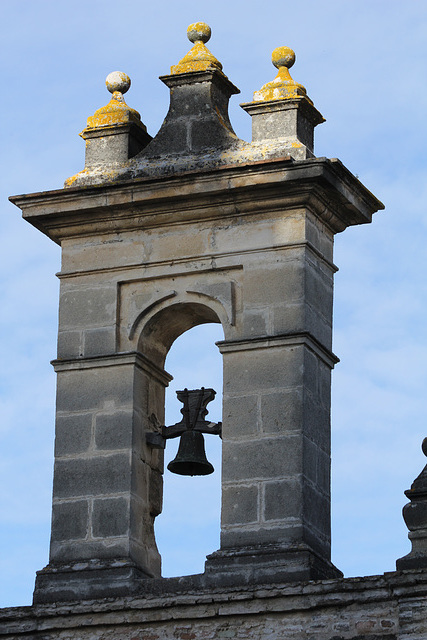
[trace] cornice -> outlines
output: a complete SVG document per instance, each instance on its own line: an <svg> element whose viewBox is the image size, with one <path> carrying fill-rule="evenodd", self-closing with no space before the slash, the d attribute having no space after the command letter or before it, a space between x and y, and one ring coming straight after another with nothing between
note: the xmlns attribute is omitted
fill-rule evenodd
<svg viewBox="0 0 427 640"><path fill-rule="evenodd" d="M350 173L340 161L317 158L297 162L286 157L273 160L188 172L160 178L140 178L129 181L89 187L70 188L10 197L11 201L22 210L25 219L59 244L66 238L165 226L199 221L239 217L243 215L261 215L266 212L307 207L335 233L343 230L348 226L370 222L375 211L385 206Z"/></svg>

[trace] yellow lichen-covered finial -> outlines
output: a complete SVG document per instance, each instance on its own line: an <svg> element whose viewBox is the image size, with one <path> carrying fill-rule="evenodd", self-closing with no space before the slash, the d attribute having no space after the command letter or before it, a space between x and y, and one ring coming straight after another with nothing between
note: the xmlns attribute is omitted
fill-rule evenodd
<svg viewBox="0 0 427 640"><path fill-rule="evenodd" d="M140 114L126 104L123 94L129 90L131 83L129 76L123 72L116 71L109 74L106 79L106 84L108 91L113 94L110 102L105 106L97 110L94 115L88 118L87 123L87 128L93 128L124 123L135 122L140 124Z"/></svg>
<svg viewBox="0 0 427 640"><path fill-rule="evenodd" d="M267 101L281 99L290 99L299 96L304 96L309 100L307 96L305 87L293 80L289 72L295 61L295 54L293 50L286 46L282 46L275 49L272 53L272 61L275 67L278 68L278 74L274 80L264 85L260 90L255 92L253 98L254 102L263 101Z"/></svg>
<svg viewBox="0 0 427 640"><path fill-rule="evenodd" d="M214 70L222 70L222 65L209 50L205 44L211 38L211 29L205 22L198 22L190 25L187 30L187 37L194 45L188 53L182 58L178 64L171 67L171 73L172 75L197 71Z"/></svg>

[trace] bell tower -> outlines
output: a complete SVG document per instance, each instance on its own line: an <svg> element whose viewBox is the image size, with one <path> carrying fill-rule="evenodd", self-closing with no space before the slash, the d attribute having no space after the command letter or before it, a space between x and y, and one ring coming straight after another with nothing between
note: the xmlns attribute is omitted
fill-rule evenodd
<svg viewBox="0 0 427 640"><path fill-rule="evenodd" d="M37 574L34 603L130 595L160 588L161 564L152 524L162 509L163 450L156 445L164 429L164 391L171 378L163 364L174 339L195 325L210 322L222 323L225 339L217 344L223 358L222 481L221 546L207 558L205 573L192 579L199 587L295 581L340 577L341 573L330 561L330 403L331 371L338 360L332 351L333 236L352 225L368 223L382 205L338 160L314 157L313 129L324 120L303 88L289 73L296 57L291 49L281 46L272 53L278 74L241 107L252 117L253 138L250 144L236 137L228 116L228 99L239 92L207 47L211 29L202 22L188 28L192 49L162 80L171 89L170 109L158 134L151 138L137 111L127 106L124 96L131 83L125 73L115 72L106 79L111 101L89 118L82 135L86 143L85 169L66 181L64 189L12 198L27 220L61 246L62 256L57 359L52 362L58 375L52 529L49 564Z"/></svg>

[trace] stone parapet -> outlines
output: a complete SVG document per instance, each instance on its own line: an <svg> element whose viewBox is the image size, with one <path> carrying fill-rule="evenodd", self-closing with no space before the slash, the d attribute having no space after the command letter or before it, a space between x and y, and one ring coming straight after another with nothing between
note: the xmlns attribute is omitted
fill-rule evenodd
<svg viewBox="0 0 427 640"><path fill-rule="evenodd" d="M284 584L224 586L219 580L204 583L201 576L142 581L137 595L125 598L106 598L69 604L54 603L0 610L0 640L55 640L59 638L69 640L191 640L202 637L207 640L249 638L256 640L283 638L287 640L390 640L424 640L427 636L427 571L405 571L376 576Z"/></svg>

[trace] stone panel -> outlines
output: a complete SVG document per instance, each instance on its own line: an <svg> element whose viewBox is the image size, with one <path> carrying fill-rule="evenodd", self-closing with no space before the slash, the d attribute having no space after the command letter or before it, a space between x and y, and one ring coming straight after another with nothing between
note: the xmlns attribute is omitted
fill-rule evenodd
<svg viewBox="0 0 427 640"><path fill-rule="evenodd" d="M95 420L95 447L99 450L112 450L132 447L133 416L132 412L118 411L112 414L97 413Z"/></svg>
<svg viewBox="0 0 427 640"><path fill-rule="evenodd" d="M92 433L92 414L88 413L84 414L75 414L67 416L57 416L56 421L55 448L55 455L59 457L66 455L70 455L85 452L90 448Z"/></svg>
<svg viewBox="0 0 427 640"><path fill-rule="evenodd" d="M83 356L82 331L59 331L58 336L57 357L65 359L79 357Z"/></svg>
<svg viewBox="0 0 427 640"><path fill-rule="evenodd" d="M55 461L54 482L54 498L69 498L81 496L88 496L105 495L128 491L130 487L130 462L128 453L118 453L116 454L86 458L75 458L59 459Z"/></svg>
<svg viewBox="0 0 427 640"><path fill-rule="evenodd" d="M256 479L280 478L293 475L302 471L301 442L301 436L286 436L274 438L264 438L251 441L223 441L223 481L242 481Z"/></svg>
<svg viewBox="0 0 427 640"><path fill-rule="evenodd" d="M243 315L243 332L246 337L257 337L269 335L270 321L270 315L268 307L261 307L263 308L246 310Z"/></svg>
<svg viewBox="0 0 427 640"><path fill-rule="evenodd" d="M290 389L285 389L271 393L264 393L261 397L261 424L262 432L269 434L279 434L288 433L294 431L301 432L303 429L303 411L302 407L303 397L303 386Z"/></svg>
<svg viewBox="0 0 427 640"><path fill-rule="evenodd" d="M304 434L318 446L326 452L330 452L330 412L316 399L308 392L304 392L303 412Z"/></svg>
<svg viewBox="0 0 427 640"><path fill-rule="evenodd" d="M266 308L271 304L279 302L288 304L304 300L304 278L305 270L303 250L299 249L292 252L294 258L286 260L273 254L268 261L264 259L249 268L247 266L244 271L243 287L245 304L249 306L256 304L263 304ZM297 258L296 253L302 254Z"/></svg>
<svg viewBox="0 0 427 640"><path fill-rule="evenodd" d="M56 541L73 540L82 539L86 538L89 532L88 528L89 522L89 505L87 500L80 500L53 504L52 517L52 539Z"/></svg>
<svg viewBox="0 0 427 640"><path fill-rule="evenodd" d="M221 522L223 526L230 525L254 523L259 520L258 506L259 502L259 485L255 483L251 485L226 485L223 489L223 506L221 510Z"/></svg>
<svg viewBox="0 0 427 640"><path fill-rule="evenodd" d="M125 535L129 532L129 501L122 496L117 498L113 498L95 499L93 503L92 520L92 534L94 538L98 537L102 538L115 537Z"/></svg>
<svg viewBox="0 0 427 640"><path fill-rule="evenodd" d="M227 424L227 436L230 438L241 438L250 437L257 433L259 429L258 395L230 396L224 394L223 399L223 422Z"/></svg>
<svg viewBox="0 0 427 640"><path fill-rule="evenodd" d="M107 328L98 328L85 331L83 333L84 348L83 353L85 357L114 353L116 345L116 331L115 327L109 327Z"/></svg>
<svg viewBox="0 0 427 640"><path fill-rule="evenodd" d="M264 517L265 521L276 520L281 520L292 517L295 518L301 518L303 514L302 501L302 484L300 478L293 478L293 479L264 483Z"/></svg>
<svg viewBox="0 0 427 640"><path fill-rule="evenodd" d="M314 307L330 326L332 325L333 287L332 274L326 272L318 266L311 262L307 262L305 273L305 302Z"/></svg>
<svg viewBox="0 0 427 640"><path fill-rule="evenodd" d="M129 553L129 540L127 536L121 536L104 540L100 539L96 540L68 541L58 541L52 540L50 548L50 563L69 563L94 560L113 560L126 557Z"/></svg>
<svg viewBox="0 0 427 640"><path fill-rule="evenodd" d="M73 329L80 328L85 328L110 325L114 325L116 318L117 291L116 286L89 286L78 288L80 289L62 287L60 298L60 302L59 325L61 330L68 328Z"/></svg>
<svg viewBox="0 0 427 640"><path fill-rule="evenodd" d="M253 392L258 391L291 388L301 385L305 371L303 367L303 346L293 346L278 348L272 347L265 349L258 349L242 351L231 353L224 353L224 387L229 393L245 392L249 389Z"/></svg>
<svg viewBox="0 0 427 640"><path fill-rule="evenodd" d="M58 373L57 390L57 411L77 412L82 410L101 409L106 405L117 407L125 405L131 405L133 396L133 374L131 366L113 366L62 372Z"/></svg>
<svg viewBox="0 0 427 640"><path fill-rule="evenodd" d="M300 543L304 540L304 526L293 518L289 518L288 520L282 519L280 523L276 522L270 522L260 525L260 523L226 527L223 527L221 531L221 549L234 549L244 547L258 547L265 545L278 545L291 546Z"/></svg>

